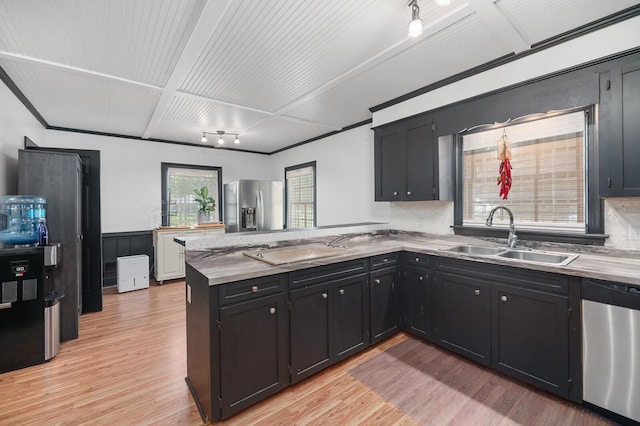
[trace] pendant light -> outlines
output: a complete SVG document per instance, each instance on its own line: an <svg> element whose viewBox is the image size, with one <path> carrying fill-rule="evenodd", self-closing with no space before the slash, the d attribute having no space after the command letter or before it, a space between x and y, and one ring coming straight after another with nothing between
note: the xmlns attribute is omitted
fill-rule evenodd
<svg viewBox="0 0 640 426"><path fill-rule="evenodd" d="M409 5L412 9L412 19L409 24L409 29L408 33L409 37L413 37L413 38L417 37L421 35L423 31L423 25L419 15L419 7L416 0L411 0Z"/></svg>

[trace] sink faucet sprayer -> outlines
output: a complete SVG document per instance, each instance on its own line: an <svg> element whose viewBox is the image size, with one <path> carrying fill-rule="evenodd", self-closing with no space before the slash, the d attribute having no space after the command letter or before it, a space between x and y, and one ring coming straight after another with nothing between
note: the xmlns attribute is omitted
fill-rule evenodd
<svg viewBox="0 0 640 426"><path fill-rule="evenodd" d="M510 219L510 223L508 240L507 244L509 248L515 248L517 240L517 237L515 232L514 217L510 209L506 207L501 206L497 206L491 210L486 221L486 226L492 226L493 218L494 214L496 210L501 209L505 210L508 214Z"/></svg>

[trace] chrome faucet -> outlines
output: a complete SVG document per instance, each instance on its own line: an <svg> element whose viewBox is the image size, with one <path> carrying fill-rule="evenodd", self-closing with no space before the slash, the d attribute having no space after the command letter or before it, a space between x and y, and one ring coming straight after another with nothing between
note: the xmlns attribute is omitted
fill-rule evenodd
<svg viewBox="0 0 640 426"><path fill-rule="evenodd" d="M509 248L515 248L517 241L517 237L515 232L514 217L510 209L502 206L497 206L491 210L487 219L486 220L486 226L492 226L493 218L495 212L499 209L503 209L508 213L510 220L509 234L507 244Z"/></svg>

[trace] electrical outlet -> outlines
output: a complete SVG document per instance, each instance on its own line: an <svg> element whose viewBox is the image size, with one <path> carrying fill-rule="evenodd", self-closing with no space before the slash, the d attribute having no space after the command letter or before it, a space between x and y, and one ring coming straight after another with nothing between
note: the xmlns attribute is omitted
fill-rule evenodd
<svg viewBox="0 0 640 426"><path fill-rule="evenodd" d="M629 227L629 240L640 240L640 224L630 224Z"/></svg>

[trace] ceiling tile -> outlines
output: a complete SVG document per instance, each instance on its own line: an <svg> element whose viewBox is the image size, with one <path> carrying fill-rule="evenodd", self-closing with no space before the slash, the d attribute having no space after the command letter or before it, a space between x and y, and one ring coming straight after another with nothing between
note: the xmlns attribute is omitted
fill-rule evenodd
<svg viewBox="0 0 640 426"><path fill-rule="evenodd" d="M119 83L86 75L70 73L54 68L0 59L0 65L50 125L69 128L128 135L140 135L146 126L160 94L153 90Z"/></svg>
<svg viewBox="0 0 640 426"><path fill-rule="evenodd" d="M164 85L172 72L177 61L207 0L81 0L42 1L38 0L3 0L0 4L0 50L70 66L155 85Z"/></svg>
<svg viewBox="0 0 640 426"><path fill-rule="evenodd" d="M200 101L179 96L174 96L162 117L158 127L149 137L162 139L195 143L199 143L203 132L215 132L220 129L229 132L239 132L243 135L242 131L267 116L261 113L214 103ZM252 149L246 145L247 149Z"/></svg>
<svg viewBox="0 0 640 426"><path fill-rule="evenodd" d="M407 26L411 12L405 1L371 0L348 1L334 0L301 3L295 0L272 0L257 2L246 0L232 3L220 26L215 31L205 50L181 86L183 91L274 112L367 61L391 46L407 39ZM431 2L424 2L424 13L434 19L446 13L445 9L437 7Z"/></svg>
<svg viewBox="0 0 640 426"><path fill-rule="evenodd" d="M547 0L526 1L518 0L497 0L495 4L532 45L552 37L640 3L639 1L629 0L591 0L569 1Z"/></svg>
<svg viewBox="0 0 640 426"><path fill-rule="evenodd" d="M309 139L324 134L331 132L332 130L324 126L315 125L311 123L304 123L297 120L292 120L285 117L269 117L247 131L241 135L241 149L248 149L253 151L269 153L274 151Z"/></svg>
<svg viewBox="0 0 640 426"><path fill-rule="evenodd" d="M288 115L309 120L319 117L325 122L344 127L370 118L369 108L417 89L423 87L497 58L509 53L509 49L496 39L493 35L476 16L472 15L418 43L374 68L360 74L316 98L285 113Z"/></svg>

